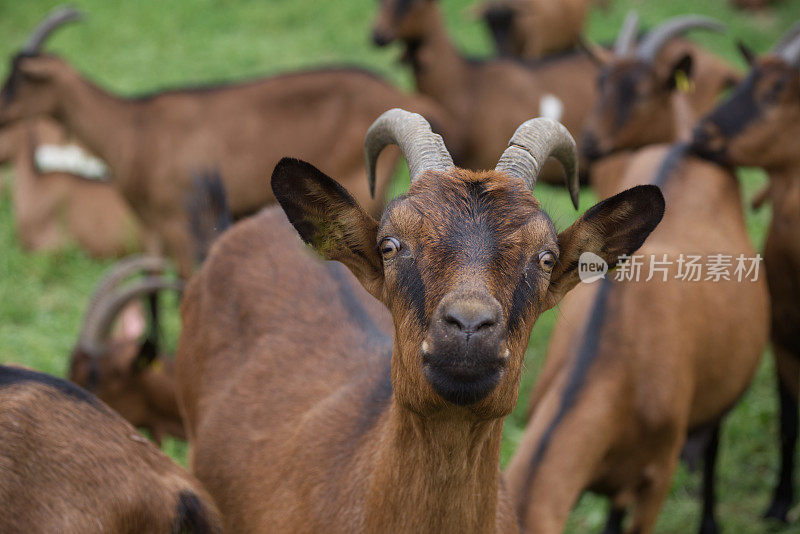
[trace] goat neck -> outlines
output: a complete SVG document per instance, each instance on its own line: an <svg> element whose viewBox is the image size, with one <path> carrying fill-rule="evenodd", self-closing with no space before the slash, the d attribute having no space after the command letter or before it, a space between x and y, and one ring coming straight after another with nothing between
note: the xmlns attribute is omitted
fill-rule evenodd
<svg viewBox="0 0 800 534"><path fill-rule="evenodd" d="M367 494L372 502L365 507L369 514L365 519L366 531L378 531L378 526L395 525L390 531L428 531L433 517L439 526L435 531L476 532L511 531L514 523L511 509L498 510L499 459L502 428L502 419L481 420L469 416L462 410L450 410L428 417L417 414L394 401L374 430L376 446L372 460L374 465ZM410 509L416 510L414 517L409 517L405 512ZM390 493L385 488L394 488Z"/></svg>
<svg viewBox="0 0 800 534"><path fill-rule="evenodd" d="M468 112L469 101L465 93L468 87L468 65L450 39L440 9L432 1L428 7L428 14L424 19L424 27L422 37L418 40L406 42L406 59L412 65L416 85L419 92L433 98L451 112L461 116Z"/></svg>
<svg viewBox="0 0 800 534"><path fill-rule="evenodd" d="M127 159L133 155L135 143L134 138L135 104L116 97L93 84L65 65L68 71L63 78L64 87L60 94L59 119L89 150L116 170L123 168ZM123 177L129 173L115 172L115 179Z"/></svg>

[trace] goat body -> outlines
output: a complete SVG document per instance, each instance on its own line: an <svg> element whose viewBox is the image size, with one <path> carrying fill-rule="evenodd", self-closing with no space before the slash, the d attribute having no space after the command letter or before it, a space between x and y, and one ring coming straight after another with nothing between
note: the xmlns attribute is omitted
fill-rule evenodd
<svg viewBox="0 0 800 534"><path fill-rule="evenodd" d="M663 222L638 253L644 255L641 281L605 281L577 288L565 301L551 339L545 366L531 397L530 420L520 445L506 472L507 483L515 498L521 520L530 533L562 532L570 511L583 490L591 489L610 497L621 527L621 513L632 507L633 519L627 532L650 533L669 488L687 434L709 433L742 395L754 375L767 338L769 310L764 276L755 281L676 281L677 263L670 264L666 282L659 271L646 283L651 255L659 262L664 254L674 263L680 254L756 257L746 231L738 185L732 173L710 162L689 157L663 186L668 208ZM636 152L619 186L622 190L654 175L668 151L664 146L656 146ZM591 331L586 331L602 284L608 285L603 320ZM567 385L578 372L585 376L581 385L568 393ZM594 336L594 348L585 348L586 337ZM566 410L558 420L555 414L566 404Z"/></svg>
<svg viewBox="0 0 800 534"><path fill-rule="evenodd" d="M12 161L14 166L13 201L14 217L20 242L25 249L31 251L49 251L62 248L73 243L95 258L116 258L142 249L141 228L131 209L111 184L85 178L66 172L42 172L37 169L34 159L36 147L43 143L64 144L64 131L55 123L46 119L38 119L0 130L0 161Z"/></svg>
<svg viewBox="0 0 800 534"><path fill-rule="evenodd" d="M421 111L442 129L448 125L437 107L426 100L404 94L370 73L353 69L320 69L223 86L166 91L138 98L121 98L97 87L56 56L39 55L19 58L4 91L14 97L0 112L0 124L38 114L48 114L62 122L82 142L109 165L114 177L114 184L139 216L148 236L148 252L158 254L162 245L178 263L181 274L187 277L192 271L195 253L184 203L191 189L193 173L216 168L222 176L232 214L239 217L253 213L275 199L263 180L282 155L291 154L311 160L325 170L337 174L372 213L379 211L395 160L390 157L381 166L379 187L373 200L366 187L361 141L370 123L384 110L400 105ZM35 77L35 84L25 77Z"/></svg>
<svg viewBox="0 0 800 534"><path fill-rule="evenodd" d="M207 493L193 477L177 466L131 426L91 394L65 381L36 372L0 365L0 478L0 532L88 534L93 533L131 533L135 532L210 533L221 532L218 511Z"/></svg>

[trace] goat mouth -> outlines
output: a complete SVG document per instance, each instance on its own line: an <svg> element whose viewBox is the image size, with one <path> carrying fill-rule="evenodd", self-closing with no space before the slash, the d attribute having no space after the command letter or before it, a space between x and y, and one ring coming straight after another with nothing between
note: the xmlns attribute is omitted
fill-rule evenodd
<svg viewBox="0 0 800 534"><path fill-rule="evenodd" d="M471 360L444 358L440 355L430 354L423 354L423 372L431 387L443 398L447 401L460 406L473 404L487 397L494 389L499 382L505 370L506 360L497 356L489 359Z"/></svg>

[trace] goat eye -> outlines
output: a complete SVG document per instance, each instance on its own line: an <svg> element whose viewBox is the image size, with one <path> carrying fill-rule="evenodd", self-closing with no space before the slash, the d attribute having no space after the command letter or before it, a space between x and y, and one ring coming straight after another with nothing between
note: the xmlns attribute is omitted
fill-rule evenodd
<svg viewBox="0 0 800 534"><path fill-rule="evenodd" d="M556 257L552 252L548 251L541 251L538 256L539 265L545 272L550 273L553 269L556 263Z"/></svg>
<svg viewBox="0 0 800 534"><path fill-rule="evenodd" d="M389 260L396 256L401 246L399 241L391 236L386 238L382 239L379 245L379 248L384 260Z"/></svg>

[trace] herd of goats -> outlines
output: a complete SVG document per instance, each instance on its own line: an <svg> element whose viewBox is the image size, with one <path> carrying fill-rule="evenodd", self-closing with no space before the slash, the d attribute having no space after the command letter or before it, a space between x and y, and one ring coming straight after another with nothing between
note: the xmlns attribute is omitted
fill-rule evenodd
<svg viewBox="0 0 800 534"><path fill-rule="evenodd" d="M449 38L437 0L381 0L372 31L376 46L401 41L418 92L406 94L370 72L349 68L312 69L229 85L180 88L132 98L111 94L42 47L53 30L82 16L70 7L48 14L14 58L0 94L0 157L14 166L13 207L18 238L28 250L51 250L71 241L96 258L124 257L102 278L90 300L66 381L13 365L0 366L0 533L359 532L562 532L581 493L592 490L610 499L606 533L652 533L680 459L703 468L701 534L716 533L714 473L722 421L751 383L767 343L771 341L777 369L782 461L768 517L791 521L800 375L800 135L800 22L760 58L738 43L750 69L746 74L683 37L690 29L726 33L725 25L703 16L677 16L644 33L631 12L612 47L596 45L580 37L589 0L497 0L480 8L497 45L498 56L477 61L461 54ZM759 258L748 235L735 166L764 167L770 180L755 202L773 206L762 276L685 276L684 253L699 258ZM529 335L539 314L559 304L561 310L531 399L523 438L504 472L499 462L503 422L516 403ZM580 183L588 183L602 200L560 234L531 192L538 180L564 184L576 208ZM158 309L164 292L180 292L182 328L176 356L164 354ZM579 284L586 254L621 272L639 254L654 280L606 278ZM190 441L190 475L156 446L166 434ZM383 203L400 155L409 164L409 193Z"/></svg>

